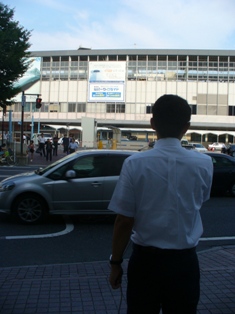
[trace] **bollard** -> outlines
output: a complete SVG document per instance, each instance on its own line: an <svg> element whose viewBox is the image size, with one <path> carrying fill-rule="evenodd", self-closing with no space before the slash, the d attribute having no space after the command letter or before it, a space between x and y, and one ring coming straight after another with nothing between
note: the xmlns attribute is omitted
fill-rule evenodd
<svg viewBox="0 0 235 314"><path fill-rule="evenodd" d="M101 140L98 142L98 149L103 149L103 144Z"/></svg>
<svg viewBox="0 0 235 314"><path fill-rule="evenodd" d="M115 149L116 151L117 147L117 143L116 139L113 139L112 142L112 149Z"/></svg>

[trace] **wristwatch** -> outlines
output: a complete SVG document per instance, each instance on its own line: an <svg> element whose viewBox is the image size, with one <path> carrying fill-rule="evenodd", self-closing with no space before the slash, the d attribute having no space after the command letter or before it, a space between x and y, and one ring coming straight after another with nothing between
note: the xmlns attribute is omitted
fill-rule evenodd
<svg viewBox="0 0 235 314"><path fill-rule="evenodd" d="M116 261L112 260L112 255L111 253L109 260L110 264L113 265L121 265L123 261L123 259L119 260Z"/></svg>

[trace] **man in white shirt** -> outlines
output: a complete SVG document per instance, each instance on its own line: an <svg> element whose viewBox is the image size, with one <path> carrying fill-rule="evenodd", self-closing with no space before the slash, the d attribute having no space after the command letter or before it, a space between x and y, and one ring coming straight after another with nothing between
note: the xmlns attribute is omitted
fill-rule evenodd
<svg viewBox="0 0 235 314"><path fill-rule="evenodd" d="M40 152L40 156L42 156L42 153L44 157L46 157L45 150L46 138L45 138L43 133L41 133L41 134L38 138L39 148Z"/></svg>
<svg viewBox="0 0 235 314"><path fill-rule="evenodd" d="M196 247L203 230L199 211L204 201L209 200L213 174L213 167L211 158L201 153L183 148L180 141L190 126L191 110L186 100L175 95L164 95L157 100L153 107L153 116L150 121L152 128L156 130L158 140L152 149L145 152L137 153L125 160L114 194L109 205L109 209L117 213L113 235L112 253L110 259L111 268L110 283L113 289L120 288L123 271L121 266L123 254L130 238L133 243L133 251L129 261L128 269L127 304L128 308L127 313L132 314L159 313L161 309L163 313L196 314L200 291L200 275Z"/></svg>

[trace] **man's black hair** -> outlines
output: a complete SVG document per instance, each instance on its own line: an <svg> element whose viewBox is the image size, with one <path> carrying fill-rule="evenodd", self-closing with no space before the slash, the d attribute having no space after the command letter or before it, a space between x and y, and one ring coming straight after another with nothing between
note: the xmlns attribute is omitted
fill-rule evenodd
<svg viewBox="0 0 235 314"><path fill-rule="evenodd" d="M176 95L167 94L160 97L155 103L152 109L154 126L161 137L179 137L179 136L186 125L190 122L191 114L191 109L186 100Z"/></svg>

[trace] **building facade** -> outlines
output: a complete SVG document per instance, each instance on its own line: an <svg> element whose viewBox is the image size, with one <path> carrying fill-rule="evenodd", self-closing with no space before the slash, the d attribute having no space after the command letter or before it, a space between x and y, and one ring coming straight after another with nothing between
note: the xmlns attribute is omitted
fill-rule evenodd
<svg viewBox="0 0 235 314"><path fill-rule="evenodd" d="M151 106L162 94L176 94L186 99L190 105L192 110L191 128L196 135L205 130L209 132L217 131L220 136L225 136L224 141L234 141L235 131L235 51L231 50L159 50L155 49L99 50L81 48L77 50L51 51L37 51L31 53L32 57L37 59L39 66L39 74L38 79L26 84L24 91L26 96L24 108L24 123L28 125L32 124L32 114L35 123L77 126L81 125L82 116L96 118L98 126L111 126L138 128L145 128L149 126ZM22 113L22 102L21 94L16 98L16 102L12 109L12 120L16 127ZM42 106L39 110L35 108L35 95L39 95L42 99Z"/></svg>

